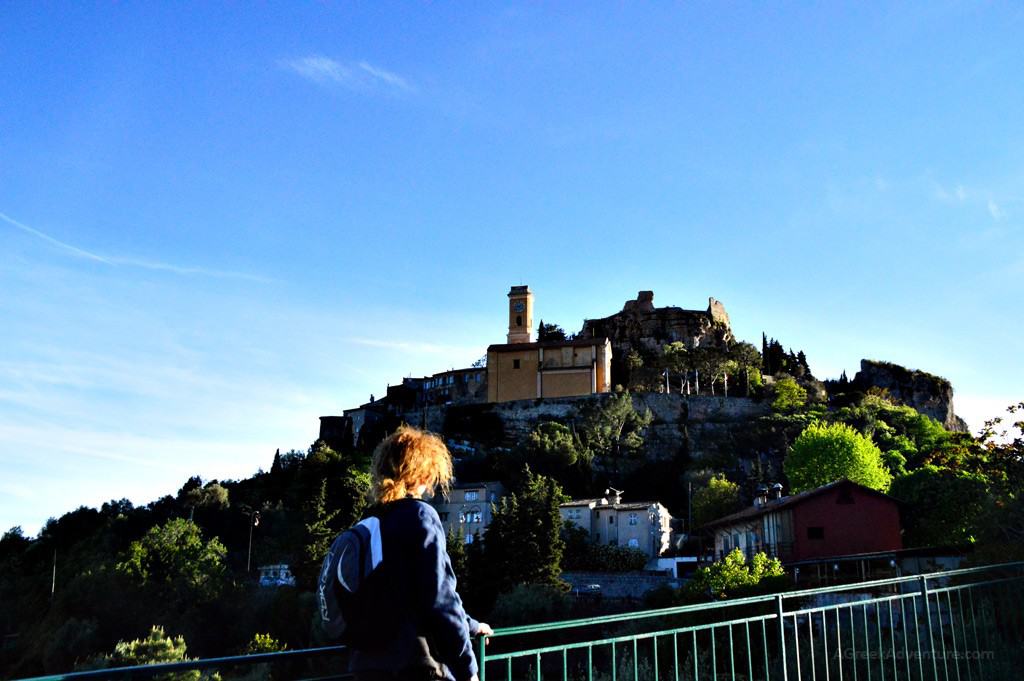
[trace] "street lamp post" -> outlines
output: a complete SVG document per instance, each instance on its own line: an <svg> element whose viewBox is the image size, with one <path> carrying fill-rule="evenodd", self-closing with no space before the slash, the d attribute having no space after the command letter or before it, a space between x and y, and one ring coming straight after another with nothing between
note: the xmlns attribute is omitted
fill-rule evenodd
<svg viewBox="0 0 1024 681"><path fill-rule="evenodd" d="M252 540L253 532L253 528L259 524L260 519L260 515L258 511L252 511L250 514L248 550L247 565L247 573L251 571Z"/></svg>

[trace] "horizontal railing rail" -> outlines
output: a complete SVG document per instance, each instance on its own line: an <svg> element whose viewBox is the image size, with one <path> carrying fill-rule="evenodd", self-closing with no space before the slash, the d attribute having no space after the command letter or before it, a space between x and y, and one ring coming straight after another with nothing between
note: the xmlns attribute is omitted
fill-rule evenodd
<svg viewBox="0 0 1024 681"><path fill-rule="evenodd" d="M870 681L974 681L1024 678L1024 561L827 586L665 608L502 628L477 645L481 681L575 681L722 681L793 681L807 679ZM347 679L344 645L317 648L75 672L37 677L21 681L73 681L89 679L141 679L192 671L222 671L226 681L233 677L227 672L271 664L275 678Z"/></svg>

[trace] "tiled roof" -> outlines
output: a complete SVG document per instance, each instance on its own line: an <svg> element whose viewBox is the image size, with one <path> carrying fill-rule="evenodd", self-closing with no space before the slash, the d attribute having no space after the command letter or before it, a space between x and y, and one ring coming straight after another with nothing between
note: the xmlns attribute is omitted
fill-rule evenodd
<svg viewBox="0 0 1024 681"><path fill-rule="evenodd" d="M639 502L612 503L602 504L602 498L595 499L585 499L575 500L561 504L560 507L564 508L586 506L593 504L595 505L595 510L607 508L607 509L624 510L645 510L652 506L660 503L655 501Z"/></svg>
<svg viewBox="0 0 1024 681"><path fill-rule="evenodd" d="M578 347L600 346L608 342L607 337L596 337L561 341L550 341L525 343L495 344L489 346L487 351L513 351L537 349L541 348Z"/></svg>
<svg viewBox="0 0 1024 681"><path fill-rule="evenodd" d="M884 498L896 503L901 503L894 498L872 489L846 479L842 479L817 488L779 499L769 500L765 505L749 507L743 510L717 519L705 524L700 529L709 529L759 517L765 514L785 508L789 508L844 484L855 486L864 492Z"/></svg>

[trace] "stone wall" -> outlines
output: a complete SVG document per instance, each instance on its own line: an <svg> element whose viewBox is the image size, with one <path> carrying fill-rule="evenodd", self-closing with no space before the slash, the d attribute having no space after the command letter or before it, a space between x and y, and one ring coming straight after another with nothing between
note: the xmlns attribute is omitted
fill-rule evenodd
<svg viewBox="0 0 1024 681"><path fill-rule="evenodd" d="M560 576L574 588L578 588L583 592L589 585L596 584L601 586L600 593L602 598L621 599L641 599L648 592L664 585L679 586L679 581L669 575L644 572L611 573L603 572L565 572Z"/></svg>
<svg viewBox="0 0 1024 681"><path fill-rule="evenodd" d="M770 413L769 404L748 398L699 396L653 393L634 393L632 397L637 411L650 410L653 418L647 433L647 451L652 460L670 460L684 450L698 459L712 442L721 442L723 433L742 428L753 419ZM571 422L585 404L611 399L611 394L579 397L512 401L502 403L471 405L433 406L407 413L403 416L407 422L437 432L443 432L451 438L491 446L513 447L524 440L540 421Z"/></svg>

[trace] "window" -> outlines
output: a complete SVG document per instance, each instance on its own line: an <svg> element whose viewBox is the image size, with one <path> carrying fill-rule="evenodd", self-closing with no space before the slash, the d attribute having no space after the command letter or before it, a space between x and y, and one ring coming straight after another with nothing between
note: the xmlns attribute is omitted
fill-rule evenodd
<svg viewBox="0 0 1024 681"><path fill-rule="evenodd" d="M628 546L631 548L639 548L639 540L636 538L632 538L628 540Z"/></svg>
<svg viewBox="0 0 1024 681"><path fill-rule="evenodd" d="M522 317L518 315L516 317L516 326L522 326Z"/></svg>
<svg viewBox="0 0 1024 681"><path fill-rule="evenodd" d="M740 547L741 543L741 537L739 533L734 533L733 535L732 542L734 547Z"/></svg>
<svg viewBox="0 0 1024 681"><path fill-rule="evenodd" d="M722 541L723 551L727 552L731 549L730 542L730 535L724 535Z"/></svg>
<svg viewBox="0 0 1024 681"><path fill-rule="evenodd" d="M615 521L615 516L613 515L609 515L608 519L609 521L608 525L613 525Z"/></svg>
<svg viewBox="0 0 1024 681"><path fill-rule="evenodd" d="M482 515L481 510L477 507L472 507L466 514L466 522L473 523L482 523Z"/></svg>
<svg viewBox="0 0 1024 681"><path fill-rule="evenodd" d="M472 544L474 541L474 535L472 534L469 534L465 535L464 540L465 544Z"/></svg>
<svg viewBox="0 0 1024 681"><path fill-rule="evenodd" d="M479 492L474 490L475 491L465 491L465 501L469 502L471 501L475 501L479 500Z"/></svg>
<svg viewBox="0 0 1024 681"><path fill-rule="evenodd" d="M638 523L638 514L634 512L629 513L628 524L635 527Z"/></svg>
<svg viewBox="0 0 1024 681"><path fill-rule="evenodd" d="M464 512L460 512L459 515L459 524L463 524L467 522L466 514Z"/></svg>
<svg viewBox="0 0 1024 681"><path fill-rule="evenodd" d="M513 362L513 369L519 369L520 367L520 360L518 359L514 359Z"/></svg>
<svg viewBox="0 0 1024 681"><path fill-rule="evenodd" d="M824 540L825 536L824 527L807 527L807 539L812 540Z"/></svg>

